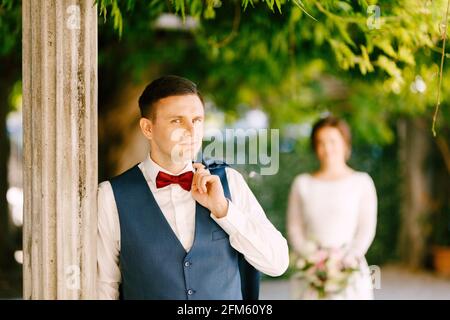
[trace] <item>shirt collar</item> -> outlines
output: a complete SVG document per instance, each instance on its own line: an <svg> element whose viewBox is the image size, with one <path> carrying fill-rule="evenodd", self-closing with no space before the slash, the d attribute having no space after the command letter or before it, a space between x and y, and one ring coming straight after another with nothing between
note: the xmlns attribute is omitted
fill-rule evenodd
<svg viewBox="0 0 450 320"><path fill-rule="evenodd" d="M153 160L150 155L149 153L143 163L144 169L149 180L153 182L154 183L156 183L156 177L159 171L172 175L179 175L186 172L190 171L194 171L193 164L192 166L192 161L188 161L185 167L177 174L175 174L165 169L160 166L155 162Z"/></svg>

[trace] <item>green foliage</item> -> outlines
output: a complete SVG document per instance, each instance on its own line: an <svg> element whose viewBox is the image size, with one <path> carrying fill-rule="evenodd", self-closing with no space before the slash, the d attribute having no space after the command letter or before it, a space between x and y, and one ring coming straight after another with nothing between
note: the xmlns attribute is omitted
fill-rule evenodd
<svg viewBox="0 0 450 320"><path fill-rule="evenodd" d="M418 2L413 0L375 2L380 7L380 17L370 12L367 1L306 0L302 1L226 1L176 0L169 2L151 1L143 5L131 0L117 6L118 0L99 0L101 12L109 12L115 20L119 16L114 7L130 14L122 18L125 31L123 46L140 52L141 62L133 65L135 55L129 55L128 71L134 73L146 69L144 61L163 65L162 71L181 70L198 82L203 90L220 108L227 110L229 115L236 114L238 105L244 104L249 108L263 108L270 116L272 126L277 127L315 113L330 111L340 114L353 114L358 132L370 142L392 143L394 135L388 124L389 115L399 113L431 117L436 98L440 38L439 23L443 17L446 0ZM198 26L190 31L171 31L155 30L151 24L161 12L175 12L185 19L188 15L198 21ZM411 93L410 85L419 74L424 80L428 89L422 93ZM439 125L445 127L450 119L441 117ZM157 34L161 36L156 44L150 38ZM443 92L444 105L450 96L448 92ZM142 40L143 31L149 39ZM443 88L449 81L445 76ZM135 20L142 20L143 27ZM137 44L131 41L139 37Z"/></svg>
<svg viewBox="0 0 450 320"><path fill-rule="evenodd" d="M123 31L123 20L121 11L119 8L118 1L116 0L104 0L99 2L99 13L106 21L106 17L109 15L112 17L114 26L115 29L118 30L119 36L121 36ZM132 8L133 8L134 1L130 0L128 0L127 3L127 8L128 10ZM110 9L110 14L109 12Z"/></svg>
<svg viewBox="0 0 450 320"><path fill-rule="evenodd" d="M12 54L16 54L21 51L20 47L21 43L21 6L20 1L16 0L0 0L0 59Z"/></svg>
<svg viewBox="0 0 450 320"><path fill-rule="evenodd" d="M382 143L392 142L392 132L388 130L386 111L429 116L436 101L437 77L441 39L440 23L444 15L446 0L418 2L414 0L390 1L376 1L381 13L379 18L368 11L368 1L304 0L234 0L230 1L210 0L136 1L98 0L99 13L105 26L110 25L123 39L123 48L117 52L108 52L109 56L120 55L125 63L119 68L126 68L136 80L150 64L162 62L170 70L180 70L187 58L198 57L186 73L197 79L204 79L201 84L220 107L235 113L239 104L265 109L270 115L273 126L278 126L292 119L298 119L313 112L328 110L338 113L351 109L356 118L368 119L375 127L360 133ZM20 51L21 13L19 0L0 0L0 57L10 57ZM155 36L163 32L154 29L153 23L162 12L172 12L184 17L191 16L199 22L198 27L188 32L175 30L164 35L165 41L155 41ZM411 94L410 85L417 75L421 75L428 87L424 94ZM333 92L322 79L327 75L339 80L341 87L349 95ZM370 92L375 96L370 103L378 103L378 113L372 105L366 109L358 92ZM450 119L441 117L438 126L446 127ZM449 96L448 92L443 92L444 110ZM376 21L380 29L368 26ZM450 81L444 76L444 90ZM171 59L167 52L175 56Z"/></svg>
<svg viewBox="0 0 450 320"><path fill-rule="evenodd" d="M182 16L184 21L188 12L191 16L199 18L202 17L206 19L214 19L216 8L222 7L222 0L193 0L189 1L183 0L174 0L168 1L154 0L149 2L150 4L160 8L159 4L167 4L168 6L166 10L173 12ZM120 5L118 0L95 0L99 7L100 14L106 19L108 16L112 18L114 22L114 28L118 31L119 35L122 35L123 27L123 19ZM242 0L241 3L244 11L249 5L253 6L257 3L261 2L265 2L268 7L271 11L274 11L274 5L281 14L281 6L286 2L283 0ZM136 4L136 0L127 0L122 6L126 7L126 11L133 11ZM297 3L301 2L297 0Z"/></svg>

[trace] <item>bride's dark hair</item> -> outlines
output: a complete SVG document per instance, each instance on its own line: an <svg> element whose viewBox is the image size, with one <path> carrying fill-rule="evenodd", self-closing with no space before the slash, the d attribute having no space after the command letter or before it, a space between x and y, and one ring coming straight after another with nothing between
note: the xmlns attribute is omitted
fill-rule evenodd
<svg viewBox="0 0 450 320"><path fill-rule="evenodd" d="M350 157L351 147L351 140L352 140L350 128L346 121L337 117L331 115L320 119L314 124L312 130L310 139L312 148L316 153L317 143L317 134L320 129L328 127L336 128L341 134L347 146L347 161Z"/></svg>

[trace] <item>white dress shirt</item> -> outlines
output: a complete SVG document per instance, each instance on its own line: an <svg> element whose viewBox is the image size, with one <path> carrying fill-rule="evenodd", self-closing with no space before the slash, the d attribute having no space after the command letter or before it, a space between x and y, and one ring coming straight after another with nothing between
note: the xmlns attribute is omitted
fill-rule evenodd
<svg viewBox="0 0 450 320"><path fill-rule="evenodd" d="M271 276L279 276L285 272L289 263L288 246L286 240L267 218L263 210L240 173L227 166L226 173L232 199L229 203L227 215L220 219L210 214L210 216L229 236L230 243L233 248L243 254L246 260L258 270ZM98 299L118 299L119 294L118 288L121 281L120 265L120 227L118 213L111 185L108 180L99 184L98 195L98 241L97 245L98 263ZM159 171L172 174L155 163L148 155L145 160L139 164L139 168L142 172L155 199L166 219L187 252L191 249L194 239L196 203L190 192L183 189L176 183L162 188L156 188L156 177ZM190 162L179 174L194 170Z"/></svg>

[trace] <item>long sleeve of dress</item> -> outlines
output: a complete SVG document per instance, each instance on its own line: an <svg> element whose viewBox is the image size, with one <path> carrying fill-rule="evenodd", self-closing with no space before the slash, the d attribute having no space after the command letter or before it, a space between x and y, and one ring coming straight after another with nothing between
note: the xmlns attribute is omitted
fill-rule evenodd
<svg viewBox="0 0 450 320"><path fill-rule="evenodd" d="M358 257L364 257L374 238L376 230L377 216L377 198L375 186L371 177L366 174L362 190L362 196L360 201L357 226L355 234L349 248L349 253Z"/></svg>
<svg viewBox="0 0 450 320"><path fill-rule="evenodd" d="M299 255L304 255L307 243L307 240L305 235L304 220L302 216L301 208L300 185L300 180L298 176L292 184L289 196L287 212L287 228L288 240L292 247L295 253Z"/></svg>

